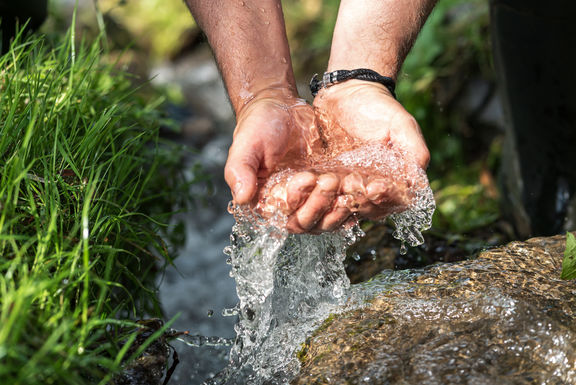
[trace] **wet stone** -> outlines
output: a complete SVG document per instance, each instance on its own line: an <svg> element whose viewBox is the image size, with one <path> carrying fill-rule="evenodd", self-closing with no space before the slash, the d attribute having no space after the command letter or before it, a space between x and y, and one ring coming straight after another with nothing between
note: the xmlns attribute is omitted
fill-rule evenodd
<svg viewBox="0 0 576 385"><path fill-rule="evenodd" d="M128 363L119 374L116 375L111 382L112 385L160 385L164 383L164 379L170 375L167 372L171 350L167 342L168 333L165 334L148 344L145 350L134 360ZM146 320L138 321L142 328L125 357L129 357L137 351L143 344L147 343L149 338L163 326L163 321L158 319L150 319Z"/></svg>
<svg viewBox="0 0 576 385"><path fill-rule="evenodd" d="M438 265L418 270L383 272L372 281L354 286L353 295L372 299L366 307L331 317L317 330L298 353L302 369L293 384L576 384L576 286L573 281L559 280L565 240L564 236L546 238L534 238L524 242L514 242L502 247L481 253L478 258L457 263Z"/></svg>

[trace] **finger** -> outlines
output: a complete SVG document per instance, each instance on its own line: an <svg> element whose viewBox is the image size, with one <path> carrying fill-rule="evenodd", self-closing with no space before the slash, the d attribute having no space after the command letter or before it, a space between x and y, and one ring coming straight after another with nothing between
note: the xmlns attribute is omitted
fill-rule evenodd
<svg viewBox="0 0 576 385"><path fill-rule="evenodd" d="M253 153L249 151L240 152L235 149L234 144L230 150L227 162L225 168L225 179L231 190L235 204L246 204L250 202L256 193L258 184L257 173L260 163L257 156Z"/></svg>
<svg viewBox="0 0 576 385"><path fill-rule="evenodd" d="M341 226L345 222L347 221L351 214L352 214L348 208L344 207L335 207L335 208L323 216L311 232L316 233L328 232L333 231Z"/></svg>
<svg viewBox="0 0 576 385"><path fill-rule="evenodd" d="M306 231L310 231L326 212L331 208L339 188L339 178L335 175L330 173L319 176L315 187L308 198L296 212L291 217L288 222L289 228L302 229Z"/></svg>
<svg viewBox="0 0 576 385"><path fill-rule="evenodd" d="M382 218L393 213L404 211L409 204L409 200L406 194L407 184L392 183L389 179L375 179L366 185L366 196L368 201L359 208L358 212L362 217L372 219Z"/></svg>
<svg viewBox="0 0 576 385"><path fill-rule="evenodd" d="M287 201L288 207L292 212L298 209L308 198L316 186L317 177L313 172L304 171L306 172L301 172L293 176L288 183L287 188Z"/></svg>
<svg viewBox="0 0 576 385"><path fill-rule="evenodd" d="M366 201L356 209L356 214L361 218L377 220L378 219L382 219L392 213L390 206L386 204L376 205L370 202L371 201Z"/></svg>
<svg viewBox="0 0 576 385"><path fill-rule="evenodd" d="M390 195L392 187L390 180L380 179L375 179L367 184L366 189L366 198L372 203L377 205L388 199Z"/></svg>
<svg viewBox="0 0 576 385"><path fill-rule="evenodd" d="M362 176L357 173L352 173L345 176L342 180L341 189L342 198L338 200L341 207L343 202L352 212L358 211L356 210L367 201L366 195L366 191L363 180Z"/></svg>

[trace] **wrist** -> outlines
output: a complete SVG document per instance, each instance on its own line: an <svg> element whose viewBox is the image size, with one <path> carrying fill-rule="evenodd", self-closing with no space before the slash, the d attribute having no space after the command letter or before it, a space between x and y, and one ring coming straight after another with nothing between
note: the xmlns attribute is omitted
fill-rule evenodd
<svg viewBox="0 0 576 385"><path fill-rule="evenodd" d="M298 96L295 86L287 85L283 86L275 86L260 88L253 92L247 91L244 92L243 97L240 103L234 105L237 119L251 109L251 106L264 102L287 107L304 102Z"/></svg>
<svg viewBox="0 0 576 385"><path fill-rule="evenodd" d="M396 99L395 90L395 81L389 77L383 76L372 70L361 68L360 69L348 70L337 70L330 72L325 72L320 79L316 73L310 82L310 89L313 96L316 96L318 92L321 88L328 88L340 83L352 80L359 80L372 82L380 84L386 87L392 96Z"/></svg>

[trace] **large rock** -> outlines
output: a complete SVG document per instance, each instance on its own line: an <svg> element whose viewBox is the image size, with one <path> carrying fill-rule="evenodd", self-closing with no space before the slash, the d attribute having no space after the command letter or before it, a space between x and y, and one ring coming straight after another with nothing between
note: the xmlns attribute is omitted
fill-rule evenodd
<svg viewBox="0 0 576 385"><path fill-rule="evenodd" d="M375 280L362 286L361 291L375 294L374 298L365 308L328 319L306 343L299 355L302 362L302 371L292 384L572 384L576 383L576 287L573 281L559 280L565 240L564 236L534 238L524 242L513 242L503 247L483 252L478 258L460 263L438 265L416 272L385 272Z"/></svg>

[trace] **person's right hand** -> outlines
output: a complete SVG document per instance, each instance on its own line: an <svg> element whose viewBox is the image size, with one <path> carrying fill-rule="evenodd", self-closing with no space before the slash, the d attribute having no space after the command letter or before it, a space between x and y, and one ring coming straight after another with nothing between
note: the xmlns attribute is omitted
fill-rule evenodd
<svg viewBox="0 0 576 385"><path fill-rule="evenodd" d="M337 160L338 156L347 152L355 154L346 167L347 176L342 176L340 192L342 198L336 207L345 206L363 218L379 219L408 208L416 191L427 186L428 182L423 171L427 166L430 155L418 124L412 115L395 99L387 88L380 84L358 80L350 80L331 87L321 89L313 102L328 155ZM365 154L375 149L381 152L369 155ZM381 166L373 167L367 165L379 162ZM362 160L367 155L370 159Z"/></svg>
<svg viewBox="0 0 576 385"><path fill-rule="evenodd" d="M308 159L311 154L322 151L318 133L314 121L314 113L312 107L298 97L272 92L263 97L256 97L243 106L237 116L237 124L225 169L225 178L232 191L235 205L250 204L270 213L279 208L288 217L287 230L293 233L314 232L316 224L322 219L324 228L334 229L348 218L350 214L347 210L332 212L328 218L324 218L324 214L333 208L334 201L337 197L340 184L339 178L331 173L316 173L309 171ZM291 173L290 178L280 179L270 188L264 189L263 186L272 173L284 169L296 170Z"/></svg>

